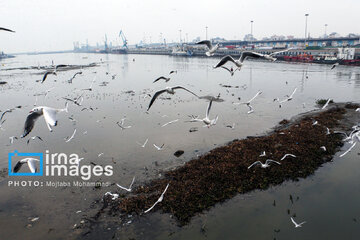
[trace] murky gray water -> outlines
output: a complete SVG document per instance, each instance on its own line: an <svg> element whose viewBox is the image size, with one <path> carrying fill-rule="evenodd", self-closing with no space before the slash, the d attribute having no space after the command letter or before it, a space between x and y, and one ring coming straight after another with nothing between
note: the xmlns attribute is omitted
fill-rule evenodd
<svg viewBox="0 0 360 240"><path fill-rule="evenodd" d="M360 102L360 68L339 66L333 70L325 65L294 64L248 61L241 71L232 76L222 69L211 69L218 59L133 55L66 54L19 56L1 61L0 80L9 83L0 87L0 111L20 105L22 108L6 114L0 139L0 169L6 168L8 164L8 153L17 150L21 152L40 152L75 153L84 158L83 164L113 165L114 176L91 177L91 181L97 180L128 185L135 174L137 185L157 176L162 170L177 166L197 155L233 139L264 133L281 120L314 109L316 99L331 97L335 102L352 101ZM194 218L188 226L179 228L170 215L151 214L124 226L109 224L107 229L96 229L85 238L94 238L98 236L143 239L237 239L358 239L360 232L360 210L358 203L360 199L359 145L354 150L341 159L335 157L334 162L326 164L313 176L295 183L289 182L262 192L253 192L247 195L240 195ZM11 180L65 181L82 180L78 177L8 177L6 172L0 179L0 235L5 239L22 239L73 238L78 237L78 229L73 230L74 223L79 225L81 220L92 215L96 209L91 209L91 203L108 191L115 192L120 190L115 185L98 189L87 187L18 187L8 186ZM25 119L36 100L34 95L53 88L46 97L37 96L37 104L63 109L65 102L62 97L76 97L82 93L81 89L88 88L95 77L93 92L85 91L82 107L70 104L68 113L61 113L57 116L59 121L53 132L49 132L43 118L39 119L29 136L40 135L44 142L36 140L26 144L28 138L16 140L10 146L9 137L21 135ZM201 123L188 123L189 115L198 115L203 118L208 103L180 90L169 100L157 100L146 115L146 109L150 99L145 93L152 94L163 87L182 85L200 95L220 95L225 101L221 103L214 103L210 113L211 118L219 115L218 125L205 129ZM59 72L57 76L49 75L43 85L35 81L42 78L41 70L5 70L11 68L50 65L53 60L55 64L88 64L97 61L100 66L82 69L83 74L76 77L71 85L67 81L77 70ZM254 113L248 114L246 105L233 105L232 102L246 101L253 97L260 89L263 93L253 101ZM151 83L159 76L168 74L172 69L179 72L168 82ZM297 90L292 101L285 103L280 109L273 98L283 99L295 89ZM295 213L297 222L308 222L301 228L294 229L287 212L288 208L291 215ZM121 130L115 123L126 116L125 126L132 125L129 129ZM66 143L64 138L71 135L75 128L77 131L73 140ZM186 153L179 158L172 155L179 148ZM157 151L152 144L161 145L165 143L163 151ZM218 84L236 86L240 88L225 88ZM95 111L80 111L84 107L91 107ZM142 143L149 139L144 149L136 143ZM198 127L198 132L188 132L191 127ZM161 127L165 123L177 119L175 123ZM106 87L98 85L104 81L109 82ZM235 123L235 130L225 127ZM77 120L75 124L69 120L70 116ZM33 217L39 217L38 221L30 222ZM294 199L294 204L289 199L290 193ZM205 233L200 230L205 223Z"/></svg>

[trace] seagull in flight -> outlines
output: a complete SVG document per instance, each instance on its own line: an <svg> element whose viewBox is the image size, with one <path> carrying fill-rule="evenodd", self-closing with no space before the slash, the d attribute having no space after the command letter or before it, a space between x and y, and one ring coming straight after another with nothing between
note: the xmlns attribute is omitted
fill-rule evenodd
<svg viewBox="0 0 360 240"><path fill-rule="evenodd" d="M166 88L155 93L152 98L148 107L147 111L149 111L150 108L158 96L165 92L173 95L174 93L175 95L175 90L178 89L182 89L190 93L199 98L198 95L197 95L191 91L185 88L180 86L175 86L177 87L166 87Z"/></svg>
<svg viewBox="0 0 360 240"><path fill-rule="evenodd" d="M175 120L170 121L162 125L161 127L164 127L170 124L177 122L179 119L175 119Z"/></svg>
<svg viewBox="0 0 360 240"><path fill-rule="evenodd" d="M41 137L37 136L32 136L34 137L30 137L27 141L27 146L29 144L30 140L35 140L37 138L42 141L43 141Z"/></svg>
<svg viewBox="0 0 360 240"><path fill-rule="evenodd" d="M72 99L63 97L64 100L65 98L65 100L73 102L75 105L82 106L81 104L83 100L83 95L82 93L79 97Z"/></svg>
<svg viewBox="0 0 360 240"><path fill-rule="evenodd" d="M16 32L14 31L13 30L1 27L0 28L1 31L6 31L14 33Z"/></svg>
<svg viewBox="0 0 360 240"><path fill-rule="evenodd" d="M130 188L126 188L118 184L116 184L118 187L129 192L133 191L132 190L132 186L135 180L135 176L134 176L132 181L129 187Z"/></svg>
<svg viewBox="0 0 360 240"><path fill-rule="evenodd" d="M76 132L76 128L73 133L70 137L65 138L66 142L65 140L66 143L71 141L74 137Z"/></svg>
<svg viewBox="0 0 360 240"><path fill-rule="evenodd" d="M303 224L307 222L305 220L304 222L297 224L299 223L296 223L294 219L291 217L291 219L292 223L296 226L294 227L297 228L302 227Z"/></svg>
<svg viewBox="0 0 360 240"><path fill-rule="evenodd" d="M286 154L279 160L283 161L285 158L290 157L296 158L296 156L292 154Z"/></svg>
<svg viewBox="0 0 360 240"><path fill-rule="evenodd" d="M39 162L40 160L33 158L25 158L23 159L22 159L16 163L15 167L13 168L13 172L15 173L19 171L21 168L23 164L27 163L29 168L31 172L32 173L36 173L37 169L36 164L36 162Z"/></svg>
<svg viewBox="0 0 360 240"><path fill-rule="evenodd" d="M116 123L122 130L131 128L133 126L124 126L124 123L126 118L122 118L121 120Z"/></svg>
<svg viewBox="0 0 360 240"><path fill-rule="evenodd" d="M96 76L95 76L92 81L90 87L85 89L80 89L84 91L86 90L89 91L92 91L92 87L96 79Z"/></svg>
<svg viewBox="0 0 360 240"><path fill-rule="evenodd" d="M56 117L57 113L65 111L66 112L68 112L68 103L66 103L65 108L61 109L57 109L44 106L37 107L32 109L29 113L30 113L27 117L25 122L23 134L22 134L21 138L23 138L29 134L32 130L34 127L36 121L40 116L44 116L45 121L47 126L51 133L52 131L52 127L57 125L57 119Z"/></svg>
<svg viewBox="0 0 360 240"><path fill-rule="evenodd" d="M163 76L159 77L152 82L154 83L160 80L165 80L165 82L167 82L171 79L169 78L167 78Z"/></svg>
<svg viewBox="0 0 360 240"><path fill-rule="evenodd" d="M77 75L82 74L82 71L78 72L77 72L72 76L74 77L71 77L68 81L68 83L72 83L72 81Z"/></svg>
<svg viewBox="0 0 360 240"><path fill-rule="evenodd" d="M147 140L143 143L145 144L142 144L138 142L136 143L139 144L143 149L145 147L148 141L148 139L145 139Z"/></svg>
<svg viewBox="0 0 360 240"><path fill-rule="evenodd" d="M244 104L248 106L249 107L249 111L247 113L249 114L253 112L254 112L254 110L252 106L250 105L253 100L261 94L263 93L260 91L258 91L253 98L252 97L249 101L241 103L232 103L235 105Z"/></svg>
<svg viewBox="0 0 360 240"><path fill-rule="evenodd" d="M230 69L224 66L222 66L220 67L228 71L231 75L232 77L234 75L235 71L239 70L241 68L236 68L235 70L231 67Z"/></svg>
<svg viewBox="0 0 360 240"><path fill-rule="evenodd" d="M204 40L199 42L195 43L197 44L205 44L208 48L209 50L205 53L207 57L208 55L209 57L214 55L215 51L219 48L219 43L217 43L214 47L211 42L212 41L207 40Z"/></svg>
<svg viewBox="0 0 360 240"><path fill-rule="evenodd" d="M54 71L47 71L44 75L42 80L41 83L43 83L46 79L49 74L56 75L57 76L56 72Z"/></svg>
<svg viewBox="0 0 360 240"><path fill-rule="evenodd" d="M173 74L174 73L178 74L177 73L177 70L174 70L170 71L169 75Z"/></svg>
<svg viewBox="0 0 360 240"><path fill-rule="evenodd" d="M146 213L150 211L159 203L163 201L164 194L165 194L168 188L169 184L168 183L165 189L159 198L150 208L143 212Z"/></svg>
<svg viewBox="0 0 360 240"><path fill-rule="evenodd" d="M159 151L161 151L163 149L164 145L163 143L161 146L158 146L155 144L152 145Z"/></svg>
<svg viewBox="0 0 360 240"><path fill-rule="evenodd" d="M229 61L234 63L239 70L243 65L244 60L248 58L248 57L255 58L267 59L268 60L274 61L277 59L275 58L274 58L270 55L264 55L259 53L247 51L243 51L239 59L235 60L232 56L228 55L223 57L214 67L215 68L221 67Z"/></svg>
<svg viewBox="0 0 360 240"><path fill-rule="evenodd" d="M264 164L260 161L257 161L251 164L248 168L249 169L254 166L260 164L261 166L261 168L265 168L270 167L270 163L273 162L279 165L281 165L281 163L270 159L267 159Z"/></svg>
<svg viewBox="0 0 360 240"><path fill-rule="evenodd" d="M285 102L290 101L293 99L293 95L294 95L297 89L296 87L290 95L286 95L285 97L287 97L287 98L281 101L280 102L278 98L275 100L279 101L280 105L279 104L280 109L282 105L281 104Z"/></svg>
<svg viewBox="0 0 360 240"><path fill-rule="evenodd" d="M218 119L218 115L213 119L211 120L209 117L209 115L212 104L213 101L211 100L208 105L206 112L205 118L201 119L199 119L196 117L192 116L192 120L191 118L190 122L201 122L205 123L208 128L213 125L216 125L216 123Z"/></svg>

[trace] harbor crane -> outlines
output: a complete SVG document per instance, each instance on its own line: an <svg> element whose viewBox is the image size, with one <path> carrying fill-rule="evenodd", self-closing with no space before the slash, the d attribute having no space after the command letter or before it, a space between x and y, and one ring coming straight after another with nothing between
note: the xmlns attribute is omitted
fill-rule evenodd
<svg viewBox="0 0 360 240"><path fill-rule="evenodd" d="M123 43L122 47L126 49L128 49L127 42L127 40L122 30L121 29L119 33L119 37L121 37L121 38L123 42Z"/></svg>

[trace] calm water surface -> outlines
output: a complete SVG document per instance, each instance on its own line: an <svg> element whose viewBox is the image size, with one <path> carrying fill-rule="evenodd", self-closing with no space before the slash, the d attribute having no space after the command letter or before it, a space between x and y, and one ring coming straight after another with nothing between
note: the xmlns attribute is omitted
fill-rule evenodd
<svg viewBox="0 0 360 240"><path fill-rule="evenodd" d="M264 134L281 120L316 108L315 99L331 98L336 102L352 101L360 103L360 68L340 66L332 70L326 65L297 64L248 61L240 72L231 77L229 73L221 69L211 69L218 59L135 55L68 54L22 56L1 61L0 80L9 83L0 87L0 111L20 105L23 107L5 115L6 120L0 133L0 169L8 168L8 152L40 152L75 153L84 158L83 163L89 164L112 165L114 169L114 176L91 178L95 180L126 185L136 176L135 186L160 176L162 170L178 166L196 156L236 138ZM357 145L352 152L340 159L336 155L333 162L325 164L311 177L295 182L288 182L265 191L257 191L238 196L214 207L209 211L194 217L189 225L180 228L170 215L157 213L134 219L131 224L119 225L116 218L110 218L83 238L94 239L98 237L128 239L284 239L358 239L360 234L360 171L360 149ZM120 190L114 185L97 189L89 187L8 187L9 181L14 180L65 181L82 180L78 177L8 177L5 171L0 178L0 236L4 239L24 239L73 238L81 237L79 229L73 229L74 224L80 225L81 220L92 216L99 206L92 204L108 191L115 192ZM40 135L44 141L33 141L26 145L27 138L16 140L10 145L9 136L20 136L27 114L35 105L63 108L65 101L63 97L75 97L84 93L83 107L92 107L95 111L81 111L82 107L70 104L68 113L61 113L57 116L59 121L53 132L49 132L41 117L29 136ZM147 95L168 86L183 86L202 96L207 95L220 96L226 101L213 104L209 117L220 116L217 125L206 129L201 123L188 123L189 115L198 115L203 118L208 103L180 90L170 99L157 99L147 115L146 110L150 99ZM19 67L51 65L52 61L56 64L79 64L100 63L95 67L82 69L83 74L76 77L71 85L67 82L77 70L59 72L57 76L49 75L43 85L38 82L42 77L43 70L20 70ZM247 101L259 91L264 92L253 101L254 113L248 114L246 105L233 105L232 102ZM273 102L274 98L284 99L286 94L291 94L296 87L296 92L292 101L286 103L280 108ZM151 83L160 75L166 76L172 70L178 70L169 82ZM296 220L308 222L301 228L294 229L287 211L296 215ZM132 125L130 129L122 130L115 123L126 116L125 126ZM73 140L67 143L64 139L72 134L75 128L77 131ZM186 153L177 159L173 153L181 149ZM165 143L163 151L157 151L152 144L161 145ZM89 87L95 78L92 92L80 90ZM44 92L51 89L47 96L33 96ZM164 123L177 119L175 123L162 127ZM240 88L224 88L219 84L235 86ZM149 139L144 149L136 143L142 143ZM191 127L198 127L198 132L188 132ZM40 217L36 222L30 222L33 217ZM225 126L233 124L236 128L232 129ZM108 82L107 86L100 86L102 82ZM290 193L294 200L292 204L289 198ZM76 123L70 121L69 117L76 119ZM201 232L201 226L205 226L205 232Z"/></svg>

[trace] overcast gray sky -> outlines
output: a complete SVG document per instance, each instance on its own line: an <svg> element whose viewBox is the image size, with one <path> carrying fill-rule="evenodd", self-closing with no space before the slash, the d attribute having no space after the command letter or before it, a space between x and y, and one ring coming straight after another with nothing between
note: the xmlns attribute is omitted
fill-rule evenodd
<svg viewBox="0 0 360 240"><path fill-rule="evenodd" d="M106 32L109 40L115 42L118 38L119 30L123 30L130 44L136 44L145 37L147 42L159 42L161 32L167 42L178 41L180 28L184 39L187 34L190 41L199 36L205 39L205 26L208 26L208 34L210 38L218 36L228 39L243 39L244 35L250 33L250 21L254 20L254 37L259 38L275 34L280 35L300 37L304 37L305 19L304 14L309 12L308 25L308 30L313 38L324 34L324 25L328 24L327 32L337 32L342 35L350 33L360 33L360 17L359 13L360 5L360 0L305 0L301 1L281 0L225 0L219 1L203 0L73 0L0 0L0 26L16 30L15 34L0 31L0 51L11 52L58 50L72 49L74 40L84 44L87 38L90 44L103 41Z"/></svg>

